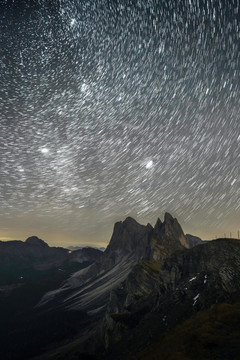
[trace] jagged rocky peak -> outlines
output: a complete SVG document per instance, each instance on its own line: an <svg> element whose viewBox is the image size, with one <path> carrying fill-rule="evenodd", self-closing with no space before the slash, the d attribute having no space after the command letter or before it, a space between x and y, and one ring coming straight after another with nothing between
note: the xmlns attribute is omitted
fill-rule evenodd
<svg viewBox="0 0 240 360"><path fill-rule="evenodd" d="M170 229L174 228L175 231L178 226L178 230L180 226L181 229L181 227L178 222L176 218L173 218L173 217L170 213L166 212L164 218L164 223L166 228L166 232L169 228Z"/></svg>
<svg viewBox="0 0 240 360"><path fill-rule="evenodd" d="M186 239L183 231L180 224L178 223L177 219L172 217L172 215L166 212L164 218L164 222L162 222L159 218L154 228L154 236L159 240L161 244L165 245L169 244L170 245L185 246L183 247L189 248L189 245Z"/></svg>
<svg viewBox="0 0 240 360"><path fill-rule="evenodd" d="M160 219L161 218L158 218L156 223L154 227L154 230L159 230L161 228L163 223L162 222Z"/></svg>
<svg viewBox="0 0 240 360"><path fill-rule="evenodd" d="M144 225L139 224L135 219L128 217L123 221L117 222L114 227L113 234L109 244L105 252L105 256L111 257L114 261L122 256L131 254L137 258L140 259L144 258L159 261L170 253L183 247L189 248L189 246L184 235L182 228L176 219L172 217L169 213L165 213L164 222L163 222L158 218L154 228L150 224Z"/></svg>
<svg viewBox="0 0 240 360"><path fill-rule="evenodd" d="M41 239L36 236L32 236L28 238L27 238L25 242L26 243L32 245L43 246L48 247L48 244Z"/></svg>
<svg viewBox="0 0 240 360"><path fill-rule="evenodd" d="M165 225L165 232L167 237L176 239L178 241L186 248L189 248L189 245L187 241L183 231L180 224L178 223L177 219L172 217L169 213L165 213L165 217L164 221Z"/></svg>

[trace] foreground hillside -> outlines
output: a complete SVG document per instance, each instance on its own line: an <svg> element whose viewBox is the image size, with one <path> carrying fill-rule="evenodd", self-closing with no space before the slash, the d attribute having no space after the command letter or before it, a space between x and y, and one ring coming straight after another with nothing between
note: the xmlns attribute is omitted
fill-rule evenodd
<svg viewBox="0 0 240 360"><path fill-rule="evenodd" d="M240 302L232 304L225 304L215 305L206 311L200 312L176 327L165 335L160 337L152 344L135 356L131 356L131 360L204 360L220 359L225 360L238 360L240 351Z"/></svg>

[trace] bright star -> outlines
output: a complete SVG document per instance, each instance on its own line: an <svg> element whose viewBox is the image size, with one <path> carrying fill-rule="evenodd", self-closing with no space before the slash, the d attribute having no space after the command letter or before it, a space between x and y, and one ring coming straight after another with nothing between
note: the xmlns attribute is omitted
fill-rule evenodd
<svg viewBox="0 0 240 360"><path fill-rule="evenodd" d="M43 148L39 150L44 154L45 154L49 153L49 149L47 148Z"/></svg>
<svg viewBox="0 0 240 360"><path fill-rule="evenodd" d="M152 160L148 161L148 162L145 167L147 168L145 169L150 169L153 165L153 161Z"/></svg>

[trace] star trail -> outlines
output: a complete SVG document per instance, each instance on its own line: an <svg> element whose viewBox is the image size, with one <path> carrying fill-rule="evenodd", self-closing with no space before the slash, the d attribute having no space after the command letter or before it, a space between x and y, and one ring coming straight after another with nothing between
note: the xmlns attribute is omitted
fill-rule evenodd
<svg viewBox="0 0 240 360"><path fill-rule="evenodd" d="M208 239L230 233L236 237L240 222L240 196L239 177L240 155L240 7L238 0L190 0L186 1L114 0L4 1L0 5L0 239L25 238L33 233L42 237L51 244L107 244L114 222L132 216L142 223L152 222L167 210L178 218L185 231Z"/></svg>

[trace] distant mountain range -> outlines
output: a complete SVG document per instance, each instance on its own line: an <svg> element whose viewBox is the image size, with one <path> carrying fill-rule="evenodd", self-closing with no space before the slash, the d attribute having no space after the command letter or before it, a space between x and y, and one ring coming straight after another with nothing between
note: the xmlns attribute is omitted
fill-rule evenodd
<svg viewBox="0 0 240 360"><path fill-rule="evenodd" d="M240 298L240 242L235 239L220 239L208 242L189 234L185 235L177 220L166 212L163 222L158 218L154 227L149 224L143 226L130 217L115 224L111 239L105 251L87 247L75 251L61 248L51 248L44 242L36 237L32 237L23 242L0 242L0 265L3 270L0 286L0 306L9 314L9 305L16 309L10 315L3 317L3 325L4 331L1 335L4 345L1 349L3 359L26 359L39 355L36 359L56 359L60 360L87 359L193 359L235 359L240 349L238 332L234 330L235 321L238 317ZM199 319L202 330L207 322L207 315L212 317L211 330L219 334L217 313L221 304L232 304L227 317L225 309L223 320L229 331L233 330L235 335L231 349L225 344L221 352L222 342L210 335L203 338L198 352L193 347L188 352L190 340L185 338L184 346L179 347L176 337L179 331L176 327L182 325L186 332L188 328L186 321L189 321L194 334L194 318ZM170 337L175 338L178 354L174 353L174 345L169 346ZM14 334L16 340L13 347L8 347ZM13 323L16 329L12 332Z"/></svg>
<svg viewBox="0 0 240 360"><path fill-rule="evenodd" d="M105 251L106 248L104 247L85 246L87 245L83 246L79 245L80 246L67 246L67 250L68 249L72 251L81 250L79 249L88 248L93 248L101 251Z"/></svg>
<svg viewBox="0 0 240 360"><path fill-rule="evenodd" d="M91 248L83 248L74 252L60 247L49 247L47 243L35 236L33 236L28 238L25 242L21 241L0 241L0 265L1 269L0 278L0 285L11 282L16 282L21 277L24 272L32 270L37 271L41 271L68 265L69 266L75 264L86 262L91 262L95 261L102 256L102 252L99 250Z"/></svg>

